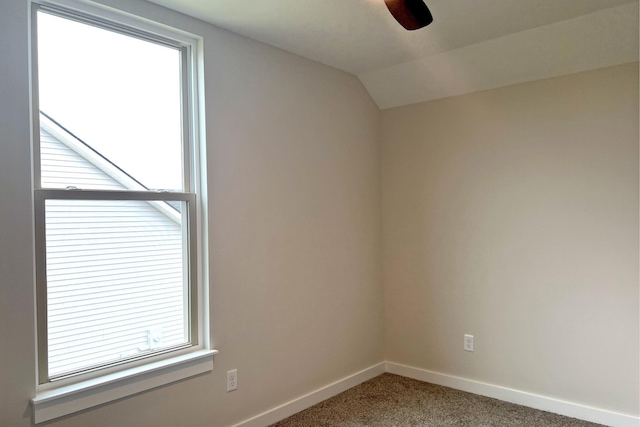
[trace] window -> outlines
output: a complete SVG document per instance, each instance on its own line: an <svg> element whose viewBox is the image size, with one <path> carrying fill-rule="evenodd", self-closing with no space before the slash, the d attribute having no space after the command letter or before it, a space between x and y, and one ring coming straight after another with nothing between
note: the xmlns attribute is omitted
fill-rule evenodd
<svg viewBox="0 0 640 427"><path fill-rule="evenodd" d="M145 376L151 386L160 384L147 374L169 365L174 375L177 361L189 364L187 371L193 376L193 355L209 357L199 370L210 369L211 354L205 334L203 248L202 183L198 117L197 54L198 39L113 12L87 6L70 8L45 1L35 5L32 13L34 89L34 205L35 211L38 374L39 396L33 399L37 423L87 407L55 408L56 389L65 388L65 402L71 384L81 393L84 381L92 381L92 389L101 377L110 376L104 383L114 384L114 377L128 380L122 389L130 390L130 375ZM38 408L55 407L49 413Z"/></svg>

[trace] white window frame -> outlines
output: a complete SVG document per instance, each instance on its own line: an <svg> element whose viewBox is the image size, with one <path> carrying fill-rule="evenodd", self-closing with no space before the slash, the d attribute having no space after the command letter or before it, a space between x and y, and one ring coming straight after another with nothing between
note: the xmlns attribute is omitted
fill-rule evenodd
<svg viewBox="0 0 640 427"><path fill-rule="evenodd" d="M191 34L98 4L75 0L31 0L30 5L32 96L34 210L36 221L36 279L37 323L36 344L38 357L36 395L32 400L33 418L36 424L67 415L166 384L211 371L213 367L213 355L218 352L211 348L209 336L207 243L206 165L204 125L202 38ZM106 199L159 201L178 200L187 202L190 228L189 267L191 278L189 301L193 315L190 319L191 339L190 345L170 351L59 379L53 382L49 381L47 371L46 300L44 218L45 200L50 199ZM37 12L40 8L64 17L92 22L106 29L180 48L186 60L183 64L183 95L183 132L185 164L184 192L176 193L133 191L75 191L40 188L39 141L40 134L37 74Z"/></svg>

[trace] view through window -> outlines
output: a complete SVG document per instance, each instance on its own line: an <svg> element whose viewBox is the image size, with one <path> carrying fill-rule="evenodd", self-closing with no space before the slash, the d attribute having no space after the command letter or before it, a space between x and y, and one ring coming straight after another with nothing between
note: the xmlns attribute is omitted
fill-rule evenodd
<svg viewBox="0 0 640 427"><path fill-rule="evenodd" d="M183 127L188 123L188 107L184 101L187 89L185 49L151 36L146 36L45 10L37 12L37 59L40 124L36 163L36 228L37 238L39 366L41 383L195 344L197 330L195 295L195 199L188 133Z"/></svg>

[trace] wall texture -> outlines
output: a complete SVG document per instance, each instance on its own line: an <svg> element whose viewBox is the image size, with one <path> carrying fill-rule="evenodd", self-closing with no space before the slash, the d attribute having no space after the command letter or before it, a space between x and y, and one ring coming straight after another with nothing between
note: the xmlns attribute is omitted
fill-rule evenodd
<svg viewBox="0 0 640 427"><path fill-rule="evenodd" d="M205 37L205 74L210 211L211 321L213 344L221 353L215 358L213 373L193 378L52 422L55 427L88 426L228 426L382 361L382 291L380 277L378 110L356 77L213 27L146 2L107 0L107 4ZM31 425L28 402L35 390L33 247L32 242L27 1L0 0L0 199L0 354L0 426L14 427ZM226 394L226 370L238 368L239 390Z"/></svg>
<svg viewBox="0 0 640 427"><path fill-rule="evenodd" d="M381 122L383 210L383 275L386 315L386 360L637 416L639 410L638 223L638 67L636 63L383 111ZM463 333L475 334L475 353L463 352Z"/></svg>

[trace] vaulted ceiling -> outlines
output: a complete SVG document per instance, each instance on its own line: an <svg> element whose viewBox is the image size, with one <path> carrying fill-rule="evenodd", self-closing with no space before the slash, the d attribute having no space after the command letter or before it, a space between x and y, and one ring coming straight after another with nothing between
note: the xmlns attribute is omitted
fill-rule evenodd
<svg viewBox="0 0 640 427"><path fill-rule="evenodd" d="M380 108L387 108L559 75L630 62L638 60L638 0L425 0L435 19L430 26L414 31L406 31L393 19L382 0L150 0L156 3L195 17L231 31L357 75Z"/></svg>

